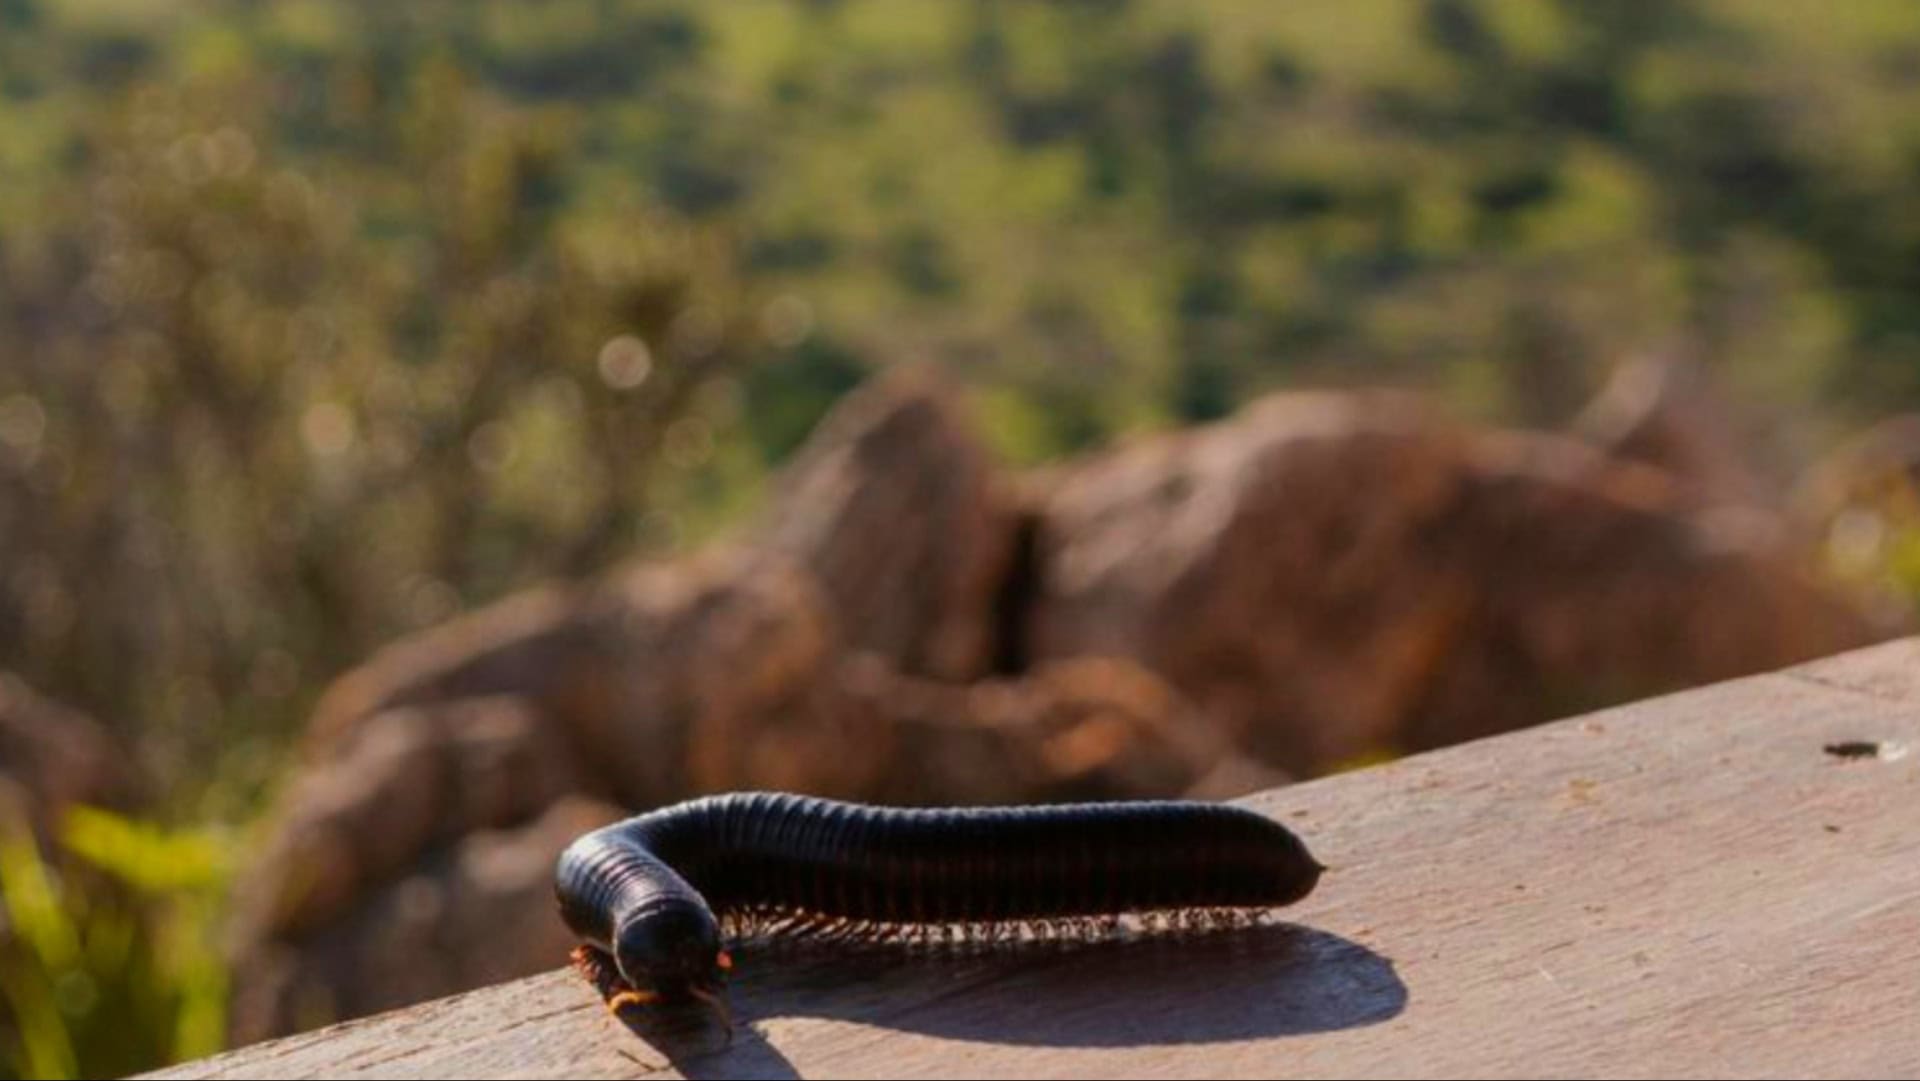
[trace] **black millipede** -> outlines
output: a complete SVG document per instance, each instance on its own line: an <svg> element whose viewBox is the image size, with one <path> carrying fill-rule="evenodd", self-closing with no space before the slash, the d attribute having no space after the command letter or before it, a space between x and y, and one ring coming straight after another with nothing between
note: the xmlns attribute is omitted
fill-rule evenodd
<svg viewBox="0 0 1920 1081"><path fill-rule="evenodd" d="M867 941L995 941L1008 938L1092 939L1120 932L1126 918L1149 930L1243 925L1308 895L1324 870L1297 836L1278 823L1249 810L1208 802L1156 801L930 809L877 807L781 793L734 793L676 804L587 833L567 847L556 867L556 890L564 922L585 942L574 957L616 1010L621 1005L699 999L725 1012L722 992L730 960L723 937L818 935Z"/></svg>

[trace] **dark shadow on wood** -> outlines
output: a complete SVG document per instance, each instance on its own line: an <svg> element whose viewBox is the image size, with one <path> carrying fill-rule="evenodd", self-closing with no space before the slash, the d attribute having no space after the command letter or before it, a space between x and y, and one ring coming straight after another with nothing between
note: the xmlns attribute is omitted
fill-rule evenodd
<svg viewBox="0 0 1920 1081"><path fill-rule="evenodd" d="M912 949L797 943L739 950L733 999L738 1027L730 1044L710 1015L681 1009L626 1017L630 1028L691 1077L798 1077L793 1065L751 1025L756 1020L785 1016L823 1017L953 1039L1015 1046L1122 1047L1211 1043L1324 1032L1373 1025L1403 1012L1408 993L1389 960L1350 939L1304 927L1285 924L1194 936L1162 936L1075 945L1029 944L1017 947Z"/></svg>

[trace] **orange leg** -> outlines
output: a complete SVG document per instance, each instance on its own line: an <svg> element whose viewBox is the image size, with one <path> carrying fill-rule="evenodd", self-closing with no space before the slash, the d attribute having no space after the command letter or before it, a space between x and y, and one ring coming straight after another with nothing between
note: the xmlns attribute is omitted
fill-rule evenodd
<svg viewBox="0 0 1920 1081"><path fill-rule="evenodd" d="M604 1000L609 1010L617 1015L625 1007L650 1005L660 998L656 992L637 989L622 977L613 961L607 954L592 946L580 945L571 952L570 958L576 968Z"/></svg>

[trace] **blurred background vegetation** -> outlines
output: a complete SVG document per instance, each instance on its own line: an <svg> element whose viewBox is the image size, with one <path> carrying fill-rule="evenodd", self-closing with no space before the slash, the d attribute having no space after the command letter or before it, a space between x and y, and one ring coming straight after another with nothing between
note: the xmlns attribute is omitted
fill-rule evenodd
<svg viewBox="0 0 1920 1081"><path fill-rule="evenodd" d="M0 666L105 721L158 784L150 822L82 812L50 838L12 827L0 841L0 969L7 983L0 1060L22 1074L112 1073L218 1047L223 984L214 946L228 851L287 762L292 736L325 681L385 641L531 582L695 543L754 504L762 480L839 394L881 363L930 358L961 374L998 449L1014 462L1041 462L1139 429L1213 418L1274 386L1392 382L1434 390L1464 414L1497 423L1562 424L1621 358L1663 350L1699 358L1736 392L1778 464L1802 463L1866 420L1920 405L1920 7L1892 0L1815 7L1762 0L1297 0L1075 0L1055 3L781 0L694 3L310 0L0 0Z"/></svg>

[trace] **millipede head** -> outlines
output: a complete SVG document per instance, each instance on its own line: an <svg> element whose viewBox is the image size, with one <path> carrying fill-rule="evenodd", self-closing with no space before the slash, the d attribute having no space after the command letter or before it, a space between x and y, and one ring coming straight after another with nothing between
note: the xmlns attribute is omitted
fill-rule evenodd
<svg viewBox="0 0 1920 1081"><path fill-rule="evenodd" d="M630 914L614 931L614 958L623 979L636 990L653 993L662 1001L710 1000L723 991L731 959L724 951L719 928L711 914L700 906L671 902Z"/></svg>

